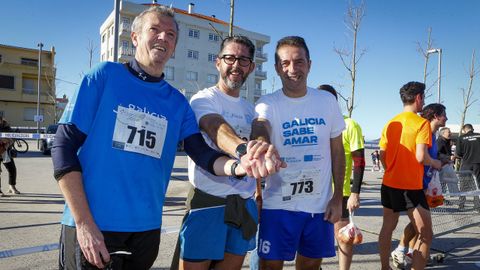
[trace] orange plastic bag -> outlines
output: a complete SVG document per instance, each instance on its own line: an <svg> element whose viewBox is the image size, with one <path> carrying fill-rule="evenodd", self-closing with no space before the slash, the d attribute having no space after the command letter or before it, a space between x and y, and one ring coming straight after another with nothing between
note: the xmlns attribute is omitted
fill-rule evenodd
<svg viewBox="0 0 480 270"><path fill-rule="evenodd" d="M354 213L350 212L349 219L349 224L340 229L337 235L337 239L340 241L344 243L351 244L361 244L363 240L363 236L361 230L354 224L353 219L353 214Z"/></svg>

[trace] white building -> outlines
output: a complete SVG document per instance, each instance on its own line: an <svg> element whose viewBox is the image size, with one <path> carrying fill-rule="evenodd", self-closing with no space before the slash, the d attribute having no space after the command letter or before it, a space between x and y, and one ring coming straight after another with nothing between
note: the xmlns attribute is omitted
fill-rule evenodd
<svg viewBox="0 0 480 270"><path fill-rule="evenodd" d="M167 64L164 71L167 81L175 87L183 92L188 99L199 90L216 84L218 80L218 72L215 67L215 60L220 47L222 37L228 36L228 23L211 16L202 15L194 12L194 4L189 4L188 10L175 8L175 17L179 26L178 42L174 54ZM263 46L270 42L269 36L239 28L234 26L234 34L248 36L256 47L255 57L256 69L248 78L241 91L241 96L253 102L257 100L264 93L262 82L267 79L266 72L262 70L262 66L267 60L267 54L263 52ZM126 62L133 58L135 50L130 38L131 25L136 15L154 4L138 4L126 1L121 1L120 8L119 33L119 43L118 56L119 62ZM114 10L100 27L101 45L101 61L113 61L114 31ZM213 30L212 25L222 35L220 36Z"/></svg>

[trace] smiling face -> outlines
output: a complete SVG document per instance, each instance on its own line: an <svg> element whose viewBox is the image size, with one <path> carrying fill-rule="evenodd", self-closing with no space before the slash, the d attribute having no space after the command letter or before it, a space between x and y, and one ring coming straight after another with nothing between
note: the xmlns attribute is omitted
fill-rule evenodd
<svg viewBox="0 0 480 270"><path fill-rule="evenodd" d="M220 75L220 79L217 86L224 92L228 94L230 93L238 97L240 88L244 84L249 74L255 69L255 64L251 60L248 49L245 45L233 42L229 42L223 49L216 61L216 67ZM233 64L227 64L227 62L233 62Z"/></svg>
<svg viewBox="0 0 480 270"><path fill-rule="evenodd" d="M277 49L277 53L278 60L275 67L277 73L281 79L284 93L288 96L295 97L299 97L305 95L306 91L306 84L308 75L311 65L311 61L307 57L305 49L296 46L285 45Z"/></svg>
<svg viewBox="0 0 480 270"><path fill-rule="evenodd" d="M138 32L132 32L131 36L133 44L136 48L135 59L142 65L142 69L146 67L145 71L152 75L158 75L158 70L163 71L163 67L170 58L175 49L177 34L176 25L174 19L170 17L164 16L152 12L144 15L141 26Z"/></svg>

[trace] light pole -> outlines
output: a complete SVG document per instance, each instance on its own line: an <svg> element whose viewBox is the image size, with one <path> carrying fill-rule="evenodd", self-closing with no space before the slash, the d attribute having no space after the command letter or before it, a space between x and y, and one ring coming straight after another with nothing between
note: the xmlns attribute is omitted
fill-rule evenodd
<svg viewBox="0 0 480 270"><path fill-rule="evenodd" d="M120 7L120 0L115 0L114 5L114 16L115 14L114 21L114 41L113 60L114 62L118 62L118 47L119 43L118 39L119 27Z"/></svg>
<svg viewBox="0 0 480 270"><path fill-rule="evenodd" d="M442 53L442 49L440 48L436 48L434 49L430 49L427 51L427 55L430 54L434 53L438 53L438 92L437 94L438 98L437 103L440 103L441 101L441 91L440 93L441 85L441 65Z"/></svg>
<svg viewBox="0 0 480 270"><path fill-rule="evenodd" d="M39 47L38 64L38 81L37 88L38 86L37 97L37 107L36 116L34 120L37 122L37 134L40 134L40 99L41 79L41 69L42 61L41 55L42 53L43 43L40 42L37 46Z"/></svg>

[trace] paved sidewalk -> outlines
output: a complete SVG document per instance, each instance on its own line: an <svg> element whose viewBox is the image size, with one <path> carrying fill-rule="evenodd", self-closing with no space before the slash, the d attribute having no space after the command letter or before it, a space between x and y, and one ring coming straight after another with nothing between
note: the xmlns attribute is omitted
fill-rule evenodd
<svg viewBox="0 0 480 270"><path fill-rule="evenodd" d="M57 244L59 235L59 222L63 208L63 199L52 175L52 164L49 156L43 156L39 151L33 151L24 155L20 155L16 160L18 171L18 189L23 193L19 195L9 195L0 199L0 269L56 269L58 250L46 251L56 246L44 246L48 244ZM366 171L362 195L361 208L356 212L355 219L358 226L362 229L364 237L364 243L355 247L355 254L351 269L380 269L377 241L382 221L382 209L380 203L380 194L381 172ZM437 264L427 269L480 269L475 266L475 262L480 262L480 231L478 223L474 226L459 228L454 224L440 232L436 233L433 245L433 255L442 252L448 254L443 264ZM187 183L186 157L183 153L176 158L175 166L170 184L164 209L162 241L160 247L160 253L152 269L169 269L171 256L172 256L180 222L183 215ZM37 247L42 251L24 255L9 257L22 248ZM324 261L323 269L338 269L336 257ZM407 218L402 216L394 236L397 240L407 222ZM8 189L6 171L1 172L2 189L5 193ZM470 218L474 222L478 222L480 213L472 214ZM284 269L294 269L293 262L287 262ZM434 225L445 219L436 219L433 213ZM244 264L244 269L248 269L248 257ZM371 164L367 163L369 170Z"/></svg>

